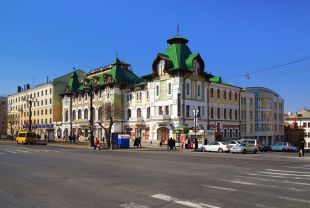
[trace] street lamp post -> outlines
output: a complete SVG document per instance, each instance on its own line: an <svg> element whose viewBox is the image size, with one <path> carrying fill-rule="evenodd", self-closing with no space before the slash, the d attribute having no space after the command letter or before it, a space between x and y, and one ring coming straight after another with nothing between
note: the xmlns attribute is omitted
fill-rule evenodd
<svg viewBox="0 0 310 208"><path fill-rule="evenodd" d="M96 81L94 78L90 83L86 82L87 87L86 87L88 94L89 92L90 98L90 121L89 119L90 127L90 137L91 147L94 147L95 143L94 145L94 132L93 127L94 123L93 112L94 108L93 110L93 96L95 95L93 95L95 87L95 83Z"/></svg>
<svg viewBox="0 0 310 208"><path fill-rule="evenodd" d="M194 125L195 139L195 151L196 151L198 147L197 132L197 128L198 120L197 118L199 111L198 109L193 109L194 119Z"/></svg>
<svg viewBox="0 0 310 208"><path fill-rule="evenodd" d="M29 105L29 124L28 128L29 132L31 132L32 120L32 110L31 112L32 107L32 103L37 101L37 99L35 98L29 97L29 99L28 97L26 101Z"/></svg>

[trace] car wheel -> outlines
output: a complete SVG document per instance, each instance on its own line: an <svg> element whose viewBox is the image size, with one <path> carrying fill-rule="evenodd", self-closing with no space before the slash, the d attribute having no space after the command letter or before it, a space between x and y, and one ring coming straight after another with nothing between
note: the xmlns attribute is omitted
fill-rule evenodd
<svg viewBox="0 0 310 208"><path fill-rule="evenodd" d="M206 152L206 150L203 146L202 151L202 152Z"/></svg>
<svg viewBox="0 0 310 208"><path fill-rule="evenodd" d="M253 154L256 154L257 153L257 149L256 148L253 152Z"/></svg>
<svg viewBox="0 0 310 208"><path fill-rule="evenodd" d="M220 147L218 150L219 153L222 153L223 151L222 147L221 149Z"/></svg>
<svg viewBox="0 0 310 208"><path fill-rule="evenodd" d="M246 149L245 148L242 152L244 155L246 153Z"/></svg>

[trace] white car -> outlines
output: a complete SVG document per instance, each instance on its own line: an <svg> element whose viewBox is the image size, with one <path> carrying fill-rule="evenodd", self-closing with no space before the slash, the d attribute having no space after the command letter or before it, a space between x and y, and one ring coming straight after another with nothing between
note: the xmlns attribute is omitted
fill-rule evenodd
<svg viewBox="0 0 310 208"><path fill-rule="evenodd" d="M223 142L215 141L216 142L212 142L206 145L204 145L201 147L201 151L206 152L206 151L217 152L221 152L219 153L225 152L229 152L229 147L227 143Z"/></svg>
<svg viewBox="0 0 310 208"><path fill-rule="evenodd" d="M296 147L291 145L290 143L286 142L278 142L276 143L271 146L271 150L274 151L296 151L299 149Z"/></svg>
<svg viewBox="0 0 310 208"><path fill-rule="evenodd" d="M258 149L256 145L246 143L242 143L238 145L230 148L230 152L233 153L244 153L251 152L255 154L258 152Z"/></svg>
<svg viewBox="0 0 310 208"><path fill-rule="evenodd" d="M230 140L229 142L228 140L228 144L229 148L236 146L240 143L239 142L234 140Z"/></svg>

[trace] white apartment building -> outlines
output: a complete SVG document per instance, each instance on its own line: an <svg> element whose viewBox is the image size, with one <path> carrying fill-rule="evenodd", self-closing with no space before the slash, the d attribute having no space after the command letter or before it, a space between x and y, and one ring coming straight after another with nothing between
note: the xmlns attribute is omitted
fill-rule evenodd
<svg viewBox="0 0 310 208"><path fill-rule="evenodd" d="M241 111L240 110L241 129L240 127L241 138L248 139L254 139L256 138L255 131L255 94L246 92L244 89L241 93L240 107Z"/></svg>

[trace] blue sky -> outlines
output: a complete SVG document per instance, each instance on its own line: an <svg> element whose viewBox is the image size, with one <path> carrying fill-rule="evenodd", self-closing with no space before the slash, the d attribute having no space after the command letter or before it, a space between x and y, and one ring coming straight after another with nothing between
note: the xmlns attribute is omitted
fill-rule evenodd
<svg viewBox="0 0 310 208"><path fill-rule="evenodd" d="M131 1L127 0L119 1L102 1L36 0L0 0L0 68L2 72L0 87L0 95L15 93L17 85L31 84L38 84L44 82L47 76L51 79L69 72L75 67L88 71L94 68L106 65L112 62L117 53L119 58L131 64L134 72L140 76L151 72L152 62L158 52L164 52L167 46L166 40L176 34L177 25L180 24L180 35L190 40L189 46L192 51L200 53L206 64L205 70L215 75L220 75L226 82L243 87L252 86L263 86L271 89L280 94L285 100L285 111L297 111L305 107L310 109L310 94L308 90L308 83L310 72L310 1L293 0L289 1L281 0L275 1L271 0L249 1L245 0L209 1L197 0L187 1L183 0L171 1ZM293 64L252 73L267 68L288 63L302 58L306 59ZM250 80L245 77L245 73L249 73Z"/></svg>

